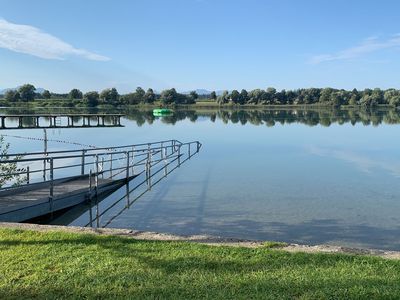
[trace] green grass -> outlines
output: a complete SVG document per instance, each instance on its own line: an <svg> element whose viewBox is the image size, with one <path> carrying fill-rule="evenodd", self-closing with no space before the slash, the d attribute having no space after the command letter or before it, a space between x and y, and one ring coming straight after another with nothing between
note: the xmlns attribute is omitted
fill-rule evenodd
<svg viewBox="0 0 400 300"><path fill-rule="evenodd" d="M111 298L137 298L180 299L201 298L224 299L353 299L400 299L400 261L388 260L372 257L331 254L320 254L290 253L265 247L256 248L216 247L184 242L170 242L140 241L121 237L55 232L41 232L0 229L0 299L51 298Z"/></svg>

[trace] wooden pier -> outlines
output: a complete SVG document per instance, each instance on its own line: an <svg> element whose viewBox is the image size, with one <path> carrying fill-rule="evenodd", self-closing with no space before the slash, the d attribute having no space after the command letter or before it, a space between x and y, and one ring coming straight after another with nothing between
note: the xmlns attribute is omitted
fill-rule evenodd
<svg viewBox="0 0 400 300"><path fill-rule="evenodd" d="M23 114L19 115L0 115L0 129L25 129L48 128L82 128L105 127L122 127L121 122L121 117L125 116L121 114ZM7 119L17 124L15 125L8 125Z"/></svg>
<svg viewBox="0 0 400 300"><path fill-rule="evenodd" d="M185 160L181 159L186 151L187 160L196 153L198 153L201 145L198 141L186 143L182 143L176 140L167 140L158 142L101 148L88 148L76 150L69 150L23 153L18 153L3 155L0 161L0 165L10 166L14 164L17 168L8 173L0 173L0 179L3 179L3 187L0 187L0 221L13 222L21 222L39 217L89 201L101 201L101 197L106 196L125 185L129 188L128 183L141 174L138 186L145 184L149 191L153 184L152 179L154 175L163 173L165 177L171 170L170 163L175 163L177 169Z"/></svg>
<svg viewBox="0 0 400 300"><path fill-rule="evenodd" d="M88 189L89 183L89 176L78 176L53 181L54 194L52 199L49 199L49 190L50 182L33 184L17 190L5 191L0 191L0 220L7 222L21 222L80 204L93 199L100 201L102 197L111 193L126 184L126 179L121 179L115 180L99 178L97 191ZM136 176L131 176L129 180L134 178Z"/></svg>

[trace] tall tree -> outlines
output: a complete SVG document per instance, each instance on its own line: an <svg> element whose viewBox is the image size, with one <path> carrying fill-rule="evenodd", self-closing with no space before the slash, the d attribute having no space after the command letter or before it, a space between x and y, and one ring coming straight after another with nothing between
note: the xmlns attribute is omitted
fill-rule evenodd
<svg viewBox="0 0 400 300"><path fill-rule="evenodd" d="M45 99L50 99L51 98L51 94L48 90L44 90L42 94L42 97Z"/></svg>
<svg viewBox="0 0 400 300"><path fill-rule="evenodd" d="M326 88L322 89L319 100L320 102L327 103L331 101L331 94L333 91L333 89L331 88Z"/></svg>
<svg viewBox="0 0 400 300"><path fill-rule="evenodd" d="M213 90L210 94L210 98L215 101L217 98L216 92L214 91Z"/></svg>
<svg viewBox="0 0 400 300"><path fill-rule="evenodd" d="M178 93L176 92L175 88L171 88L173 89L169 89L162 91L162 92L160 96L161 98L161 102L166 105L171 104L175 102L177 102L178 97Z"/></svg>
<svg viewBox="0 0 400 300"><path fill-rule="evenodd" d="M19 91L20 97L22 101L27 102L34 100L36 88L31 84L26 84L22 86L21 86L18 91Z"/></svg>
<svg viewBox="0 0 400 300"><path fill-rule="evenodd" d="M76 99L82 99L83 97L83 93L78 89L73 89L69 92L68 96L71 100Z"/></svg>
<svg viewBox="0 0 400 300"><path fill-rule="evenodd" d="M244 104L248 102L248 94L247 90L243 89L242 89L240 93L240 104Z"/></svg>
<svg viewBox="0 0 400 300"><path fill-rule="evenodd" d="M5 99L9 102L16 102L20 100L20 95L18 91L14 90L7 90L4 97L5 97Z"/></svg>
<svg viewBox="0 0 400 300"><path fill-rule="evenodd" d="M139 87L137 87L135 92L136 94L137 100L140 102L144 102L144 100L145 92L143 88Z"/></svg>
<svg viewBox="0 0 400 300"><path fill-rule="evenodd" d="M195 102L198 98L199 97L196 91L191 91L189 96L190 96L192 101Z"/></svg>
<svg viewBox="0 0 400 300"><path fill-rule="evenodd" d="M240 101L240 95L238 91L236 90L232 90L231 94L230 95L230 99L233 103L238 104Z"/></svg>
<svg viewBox="0 0 400 300"><path fill-rule="evenodd" d="M224 91L219 97L218 95L217 102L217 103L222 104L227 103L229 100L229 93L228 91Z"/></svg>
<svg viewBox="0 0 400 300"><path fill-rule="evenodd" d="M110 89L106 89L101 92L99 96L100 99L103 103L108 104L116 104L119 98L119 94L115 87Z"/></svg>
<svg viewBox="0 0 400 300"><path fill-rule="evenodd" d="M87 105L91 107L97 106L99 102L99 93L96 91L86 92L83 99L86 104Z"/></svg>
<svg viewBox="0 0 400 300"><path fill-rule="evenodd" d="M154 89L149 88L144 95L144 102L147 103L151 104L152 103L155 101L155 94L153 90Z"/></svg>

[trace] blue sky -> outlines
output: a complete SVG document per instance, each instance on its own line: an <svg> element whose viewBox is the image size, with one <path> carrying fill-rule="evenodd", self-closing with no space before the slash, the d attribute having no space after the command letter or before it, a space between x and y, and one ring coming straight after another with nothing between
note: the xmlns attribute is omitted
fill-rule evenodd
<svg viewBox="0 0 400 300"><path fill-rule="evenodd" d="M292 89L306 87L364 88L369 87L400 88L399 72L400 68L400 42L399 1L370 1L278 0L274 1L238 0L133 0L129 1L73 0L66 1L56 0L0 0L0 88L14 87L27 82L58 92L65 92L76 87L84 91L115 87L121 92L133 91L136 86L152 87L158 90L173 87L183 91L201 88L212 90L265 88L273 86L279 89Z"/></svg>

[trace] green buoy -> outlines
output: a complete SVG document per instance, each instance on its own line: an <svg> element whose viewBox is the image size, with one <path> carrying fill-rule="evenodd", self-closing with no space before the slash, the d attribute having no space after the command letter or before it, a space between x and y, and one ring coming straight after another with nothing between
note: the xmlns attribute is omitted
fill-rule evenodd
<svg viewBox="0 0 400 300"><path fill-rule="evenodd" d="M174 112L170 109L166 108L161 108L157 109L154 109L153 111L153 115L156 116L165 116L170 115Z"/></svg>

